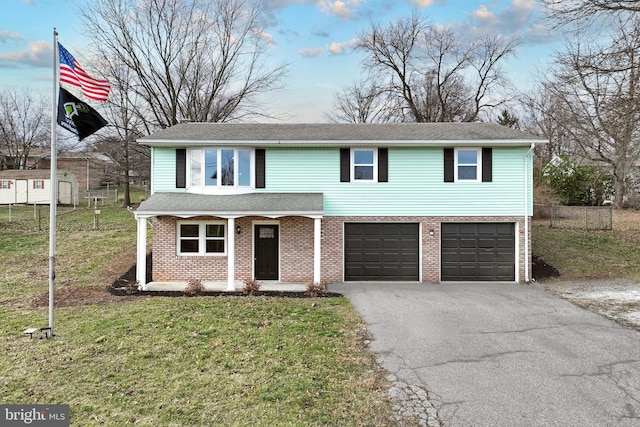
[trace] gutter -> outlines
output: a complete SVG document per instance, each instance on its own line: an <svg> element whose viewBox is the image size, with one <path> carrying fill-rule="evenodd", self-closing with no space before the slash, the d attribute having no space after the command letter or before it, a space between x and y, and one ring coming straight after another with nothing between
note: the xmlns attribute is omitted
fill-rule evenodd
<svg viewBox="0 0 640 427"><path fill-rule="evenodd" d="M525 243L524 253L525 263L525 278L524 276L525 283L531 282L530 273L530 260L529 256L530 250L529 215L529 164L528 159L531 154L531 157L536 144L532 142L530 148L524 157L524 221Z"/></svg>

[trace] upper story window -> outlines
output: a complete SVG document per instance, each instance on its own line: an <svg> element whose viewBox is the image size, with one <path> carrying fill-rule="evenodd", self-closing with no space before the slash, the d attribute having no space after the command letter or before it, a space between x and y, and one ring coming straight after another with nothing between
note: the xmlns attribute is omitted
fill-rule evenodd
<svg viewBox="0 0 640 427"><path fill-rule="evenodd" d="M352 152L352 177L353 181L377 181L377 158L376 154L377 150L371 149L354 149Z"/></svg>
<svg viewBox="0 0 640 427"><path fill-rule="evenodd" d="M480 181L482 164L481 159L481 150L474 148L462 148L456 149L455 156L455 174L456 172L455 180L459 181L476 182Z"/></svg>
<svg viewBox="0 0 640 427"><path fill-rule="evenodd" d="M340 182L388 182L388 148L342 148L339 150L340 158Z"/></svg>
<svg viewBox="0 0 640 427"><path fill-rule="evenodd" d="M253 179L252 175L253 167L253 151L245 149L211 148L205 149L193 149L189 150L189 186L205 189L250 189L253 185Z"/></svg>
<svg viewBox="0 0 640 427"><path fill-rule="evenodd" d="M492 182L493 178L493 150L491 147L473 148L462 147L464 148L444 148L443 152L444 164L444 182Z"/></svg>

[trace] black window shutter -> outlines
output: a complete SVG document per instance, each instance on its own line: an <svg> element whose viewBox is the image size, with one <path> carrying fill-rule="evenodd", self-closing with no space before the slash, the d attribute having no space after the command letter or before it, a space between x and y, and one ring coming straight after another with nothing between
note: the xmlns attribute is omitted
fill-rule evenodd
<svg viewBox="0 0 640 427"><path fill-rule="evenodd" d="M444 148L444 182L454 182L454 148Z"/></svg>
<svg viewBox="0 0 640 427"><path fill-rule="evenodd" d="M388 182L388 148L378 148L378 182Z"/></svg>
<svg viewBox="0 0 640 427"><path fill-rule="evenodd" d="M186 149L176 149L176 188L186 188Z"/></svg>
<svg viewBox="0 0 640 427"><path fill-rule="evenodd" d="M255 184L256 188L265 188L265 149L255 149L255 180L256 180Z"/></svg>
<svg viewBox="0 0 640 427"><path fill-rule="evenodd" d="M492 182L492 148L488 147L484 147L486 148L482 148L482 182Z"/></svg>
<svg viewBox="0 0 640 427"><path fill-rule="evenodd" d="M350 148L340 148L340 182L350 182Z"/></svg>

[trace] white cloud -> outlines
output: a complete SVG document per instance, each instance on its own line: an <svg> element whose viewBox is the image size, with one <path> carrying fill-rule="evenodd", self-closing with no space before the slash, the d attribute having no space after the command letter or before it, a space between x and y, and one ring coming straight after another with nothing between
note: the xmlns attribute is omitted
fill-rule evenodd
<svg viewBox="0 0 640 427"><path fill-rule="evenodd" d="M351 16L353 11L359 7L361 0L317 0L317 4L321 11L328 14L334 15L340 17L344 19L349 19Z"/></svg>
<svg viewBox="0 0 640 427"><path fill-rule="evenodd" d="M536 5L534 0L513 0L505 8L498 10L482 5L469 14L469 23L471 32L477 35L488 34L519 35L523 36L527 41L538 42L542 41L543 30L541 26L535 23Z"/></svg>
<svg viewBox="0 0 640 427"><path fill-rule="evenodd" d="M412 3L414 3L420 7L423 8L430 6L435 3L444 3L444 0L411 0Z"/></svg>
<svg viewBox="0 0 640 427"><path fill-rule="evenodd" d="M323 48L304 48L299 51L299 53L304 57L308 57L306 58L313 57L317 57L323 54L324 50Z"/></svg>
<svg viewBox="0 0 640 427"><path fill-rule="evenodd" d="M51 43L44 41L29 42L29 49L17 52L12 52L0 54L0 67L14 67L22 64L40 67L47 67L52 65L52 58L53 54L52 50Z"/></svg>
<svg viewBox="0 0 640 427"><path fill-rule="evenodd" d="M4 30L0 30L0 42L7 42L8 40L19 41L23 39L23 38L20 34Z"/></svg>
<svg viewBox="0 0 640 427"><path fill-rule="evenodd" d="M357 43L358 41L359 40L354 38L346 42L332 42L330 46L327 49L330 53L335 54L342 54L346 48L354 47Z"/></svg>

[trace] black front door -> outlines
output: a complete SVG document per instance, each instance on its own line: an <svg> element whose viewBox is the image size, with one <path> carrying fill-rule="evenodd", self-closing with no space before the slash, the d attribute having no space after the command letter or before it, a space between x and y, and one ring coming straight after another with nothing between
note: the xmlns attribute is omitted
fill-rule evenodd
<svg viewBox="0 0 640 427"><path fill-rule="evenodd" d="M259 280L279 280L278 263L278 257L279 253L278 242L279 240L278 235L279 225L255 225L254 236L255 234L255 278Z"/></svg>

